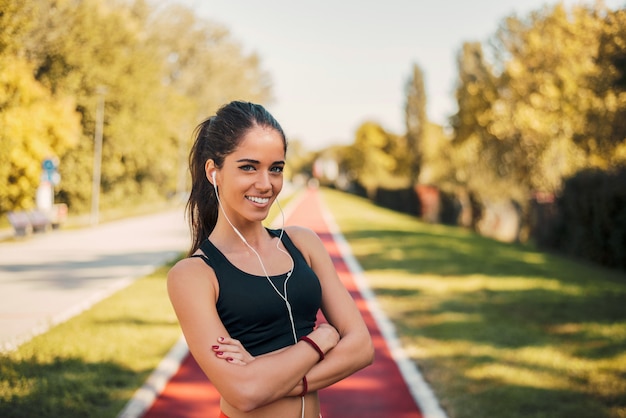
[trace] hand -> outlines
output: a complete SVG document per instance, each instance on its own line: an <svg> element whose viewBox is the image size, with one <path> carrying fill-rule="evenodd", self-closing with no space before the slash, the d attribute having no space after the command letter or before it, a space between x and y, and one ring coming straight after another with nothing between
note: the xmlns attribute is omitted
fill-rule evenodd
<svg viewBox="0 0 626 418"><path fill-rule="evenodd" d="M307 335L309 338L313 339L323 352L326 353L336 346L338 344L340 337L338 331L334 327L327 323L320 323L314 331Z"/></svg>
<svg viewBox="0 0 626 418"><path fill-rule="evenodd" d="M249 354L240 342L241 341L228 337L219 337L217 345L213 345L212 348L218 358L222 359L232 364L243 365L250 364L256 358Z"/></svg>

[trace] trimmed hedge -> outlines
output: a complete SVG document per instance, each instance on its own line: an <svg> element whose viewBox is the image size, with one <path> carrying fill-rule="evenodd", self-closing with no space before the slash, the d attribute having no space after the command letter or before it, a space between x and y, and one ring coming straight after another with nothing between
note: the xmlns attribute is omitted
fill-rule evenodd
<svg viewBox="0 0 626 418"><path fill-rule="evenodd" d="M626 166L614 171L585 170L566 180L563 191L557 202L557 216L550 234L543 243L569 255L581 258L610 267L626 270Z"/></svg>

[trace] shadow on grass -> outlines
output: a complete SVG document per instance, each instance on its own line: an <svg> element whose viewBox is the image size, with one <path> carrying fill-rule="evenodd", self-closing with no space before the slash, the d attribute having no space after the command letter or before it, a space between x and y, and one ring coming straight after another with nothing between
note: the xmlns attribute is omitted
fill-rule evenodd
<svg viewBox="0 0 626 418"><path fill-rule="evenodd" d="M5 356L0 356L0 374L2 378L0 389L0 416L6 418L46 417L50 418L83 417L109 417L117 415L127 402L129 392L131 396L139 383L145 379L146 373L139 374L112 362L86 363L83 359L73 358L56 358L46 364L34 359L13 360Z"/></svg>
<svg viewBox="0 0 626 418"><path fill-rule="evenodd" d="M459 416L482 417L522 417L545 418L563 417L588 418L611 418L611 414L607 412L605 405L600 399L582 397L580 392L564 389L533 387L510 384L504 384L498 379L486 379L471 387L471 391L466 393L456 400L459 404L468 405Z"/></svg>

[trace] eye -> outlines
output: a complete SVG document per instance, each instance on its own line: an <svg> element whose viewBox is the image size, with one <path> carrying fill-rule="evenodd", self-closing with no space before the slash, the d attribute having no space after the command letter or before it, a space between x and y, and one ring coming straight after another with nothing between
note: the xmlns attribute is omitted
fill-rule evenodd
<svg viewBox="0 0 626 418"><path fill-rule="evenodd" d="M246 164L239 167L242 171L254 171L255 169L255 167L254 166L250 164Z"/></svg>
<svg viewBox="0 0 626 418"><path fill-rule="evenodd" d="M284 167L282 166L275 166L271 168L270 171L274 173L282 173L284 171Z"/></svg>

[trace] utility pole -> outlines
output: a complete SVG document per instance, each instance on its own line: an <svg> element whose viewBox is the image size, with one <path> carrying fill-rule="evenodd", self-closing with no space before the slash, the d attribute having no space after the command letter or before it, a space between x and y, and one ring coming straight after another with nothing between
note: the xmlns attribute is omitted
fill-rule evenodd
<svg viewBox="0 0 626 418"><path fill-rule="evenodd" d="M96 92L98 95L98 101L96 111L96 122L94 140L94 155L93 172L92 195L91 225L97 225L99 221L99 200L100 194L101 172L102 151L103 133L104 110L105 98L107 88L103 86L98 86Z"/></svg>

